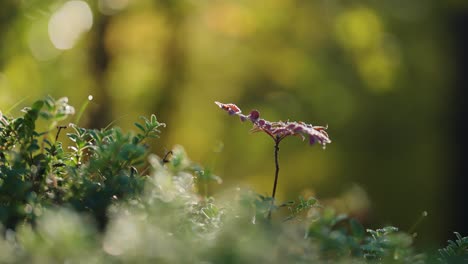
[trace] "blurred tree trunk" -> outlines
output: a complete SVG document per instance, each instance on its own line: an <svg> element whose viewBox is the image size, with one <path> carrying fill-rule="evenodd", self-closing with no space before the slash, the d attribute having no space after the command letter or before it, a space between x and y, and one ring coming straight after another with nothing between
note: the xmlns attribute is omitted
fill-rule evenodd
<svg viewBox="0 0 468 264"><path fill-rule="evenodd" d="M105 37L108 27L110 21L110 17L105 15L96 16L94 28L94 34L90 42L89 62L91 73L95 81L95 89L92 90L93 100L94 104L91 104L89 113L91 117L88 126L91 128L105 128L111 122L112 114L112 103L107 85L106 76L110 60L110 56L105 46ZM107 212L107 208L110 203L110 199L104 199L101 201L96 201L96 208L92 208L96 216L97 223L100 230L104 230L105 227L108 221Z"/></svg>
<svg viewBox="0 0 468 264"><path fill-rule="evenodd" d="M454 40L454 52L456 72L455 73L455 92L454 97L453 126L454 136L451 137L455 152L455 177L452 181L449 192L453 194L448 202L452 207L452 222L448 228L451 232L456 231L460 232L464 236L468 235L468 209L466 204L468 188L468 121L468 103L467 105L468 92L468 9L457 9L450 15L451 19L451 23L447 26L453 30ZM453 233L448 233L448 238L453 239Z"/></svg>
<svg viewBox="0 0 468 264"><path fill-rule="evenodd" d="M6 38L7 34L6 34L11 27L18 13L20 1L10 0L3 0L1 4L0 13L0 73L5 65L7 60L8 54L4 53L8 50L3 46L7 43Z"/></svg>
<svg viewBox="0 0 468 264"><path fill-rule="evenodd" d="M185 34L184 26L186 15L184 5L184 0L162 0L160 4L164 11L169 30L169 35L164 46L162 57L163 59L163 78L160 89L155 99L156 103L151 111L157 115L158 120L167 124L165 131L161 135L160 141L158 139L158 144L163 147L167 147L168 136L172 127L171 121L172 113L178 112L178 100L179 96L183 91L183 84L185 80L186 72L186 62Z"/></svg>
<svg viewBox="0 0 468 264"><path fill-rule="evenodd" d="M105 46L105 36L110 20L109 16L102 15L100 16L96 16L96 19L93 32L95 32L91 40L90 47L89 60L91 73L95 80L96 85L92 93L95 103L91 105L89 113L91 117L88 126L91 128L104 128L112 121L112 104L107 85L106 76L110 60L110 56Z"/></svg>

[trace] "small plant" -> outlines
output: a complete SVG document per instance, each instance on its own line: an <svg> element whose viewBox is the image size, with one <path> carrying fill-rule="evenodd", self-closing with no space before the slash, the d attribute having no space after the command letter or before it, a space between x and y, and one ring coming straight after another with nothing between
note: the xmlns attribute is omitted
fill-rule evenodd
<svg viewBox="0 0 468 264"><path fill-rule="evenodd" d="M74 107L70 106L66 97L56 100L48 95L45 99L36 101L32 106L23 109L23 116L15 118L0 113L0 224L7 228L14 229L18 223L26 222L35 223L35 219L41 215L44 208L62 206L68 206L80 211L91 213L103 228L107 219L106 210L114 201L132 197L142 192L145 178L138 170L148 168L146 161L148 152L147 139L158 137L160 127L165 127L164 123L159 123L154 114L149 119L142 117L143 123L134 123L140 132L135 134L122 132L118 127L98 130L82 128L74 124L58 125L64 120L75 113ZM70 143L59 141L59 133L65 130ZM45 121L46 130L41 132L38 123ZM69 145L67 149L64 145Z"/></svg>
<svg viewBox="0 0 468 264"><path fill-rule="evenodd" d="M263 132L270 136L274 141L275 145L274 144L275 153L274 151L275 161L275 175L271 199L271 205L268 211L268 218L271 218L271 213L274 203L279 173L279 163L278 159L279 147L280 142L285 138L289 136L300 136L304 141L307 137L310 146L317 142L325 148L326 144L332 143L326 131L327 127L319 126L314 126L300 121L296 122L287 121L285 122L281 121L273 122L260 118L260 114L257 110L253 110L247 115L242 114L240 108L234 104L224 104L216 101L215 104L230 114L239 116L242 122L250 120L253 124L252 132Z"/></svg>
<svg viewBox="0 0 468 264"><path fill-rule="evenodd" d="M221 182L220 178L190 159L182 146L175 146L161 158L148 152L147 140L158 137L160 128L165 126L152 115L135 124L138 133L125 133L116 126L98 130L82 128L75 124L60 124L75 111L68 105L66 97L58 100L48 97L23 110L24 114L16 118L0 114L0 263L266 263L397 263L412 264L435 263L434 253L420 254L414 249L412 232L421 219L407 233L391 226L378 229L366 229L355 219L337 212L329 206L323 206L314 198L301 198L277 206L273 204L279 168L276 169L273 197L259 195L255 191L238 188L223 192L218 196L208 196L207 185L210 181ZM271 122L260 119L257 110L245 116L236 105L217 103L221 108L240 117L244 121L248 119L254 124L253 131L263 131L275 140L275 160L278 167L278 144L285 137L293 134L324 145L330 143L324 127L316 127L299 122ZM439 250L438 263L467 263L468 238L456 233L457 240L449 242L446 248ZM282 221L270 222L271 210L286 208L289 214ZM60 130L67 135L60 138Z"/></svg>
<svg viewBox="0 0 468 264"><path fill-rule="evenodd" d="M462 237L458 232L454 232L458 240L453 241L448 239L448 246L442 249L439 249L440 256L439 261L442 263L468 263L468 237Z"/></svg>

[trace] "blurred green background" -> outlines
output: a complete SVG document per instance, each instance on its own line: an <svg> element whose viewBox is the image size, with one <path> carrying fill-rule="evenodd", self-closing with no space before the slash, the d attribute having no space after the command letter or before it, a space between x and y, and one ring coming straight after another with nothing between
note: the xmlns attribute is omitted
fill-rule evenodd
<svg viewBox="0 0 468 264"><path fill-rule="evenodd" d="M94 98L80 123L84 126L102 128L113 122L129 131L139 116L154 113L167 125L160 140L154 145L153 152L162 155L175 144L183 144L192 159L209 167L224 179L224 183L211 189L248 186L265 195L270 195L274 170L272 140L265 135L248 133L250 127L218 109L214 101L235 103L246 112L256 108L266 120L300 120L317 125L328 125L332 142L325 151L319 146L310 147L296 138L285 140L280 147L281 169L277 200L289 200L301 195L313 194L325 203L332 203L341 211L355 215L371 228L390 223L408 231L424 210L430 214L417 228L419 243L430 245L439 244L454 231L457 207L452 198L452 185L457 173L453 160L456 153L449 137L457 71L456 32L451 31L451 16L468 7L465 1L400 0L360 1L318 0L223 0L105 0L83 1L31 0L1 0L0 5L0 110L15 116L22 107L48 94L57 97L67 96L77 109L91 94Z"/></svg>

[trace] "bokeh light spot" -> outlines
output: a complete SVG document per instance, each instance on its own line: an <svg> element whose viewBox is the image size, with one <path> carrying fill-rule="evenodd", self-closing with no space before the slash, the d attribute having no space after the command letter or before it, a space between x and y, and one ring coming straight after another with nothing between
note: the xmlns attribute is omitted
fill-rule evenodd
<svg viewBox="0 0 468 264"><path fill-rule="evenodd" d="M29 48L34 58L40 61L45 61L53 59L57 57L61 52L54 47L51 42L48 36L47 27L47 20L42 21L37 21L32 24L27 36L27 40Z"/></svg>
<svg viewBox="0 0 468 264"><path fill-rule="evenodd" d="M129 0L99 0L98 3L98 7L100 12L106 15L113 15L120 11L124 9L128 6Z"/></svg>
<svg viewBox="0 0 468 264"><path fill-rule="evenodd" d="M89 6L86 2L74 0L67 2L54 13L49 20L48 29L50 40L57 49L64 50L71 49L75 44L81 35L91 29L93 21L93 17L92 12Z"/></svg>
<svg viewBox="0 0 468 264"><path fill-rule="evenodd" d="M375 12L368 8L360 8L352 10L346 11L337 18L336 25L336 31L338 40L346 47L353 49L368 49L378 44L382 37L382 25L380 19L375 13Z"/></svg>

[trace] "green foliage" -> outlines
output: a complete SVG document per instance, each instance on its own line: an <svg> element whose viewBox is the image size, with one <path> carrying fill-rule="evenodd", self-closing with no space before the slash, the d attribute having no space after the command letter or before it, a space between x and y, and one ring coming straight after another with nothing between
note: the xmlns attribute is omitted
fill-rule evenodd
<svg viewBox="0 0 468 264"><path fill-rule="evenodd" d="M400 261L406 263L424 263L424 255L414 255L412 246L413 240L411 235L403 232L399 232L398 228L392 226L388 226L381 229L374 230L368 229L367 232L372 235L364 240L365 243L361 246L362 250L366 259L386 260L390 261L391 260Z"/></svg>
<svg viewBox="0 0 468 264"><path fill-rule="evenodd" d="M147 139L156 138L163 123L159 123L154 115L135 126L140 130L136 135L114 128L98 130L82 128L72 124L54 129L56 125L73 112L65 99L54 100L49 97L25 109L22 118L0 117L0 220L5 229L0 240L1 263L240 263L425 263L430 261L424 255L415 253L412 236L393 227L365 231L364 227L356 220L319 204L315 198L300 198L296 201L289 201L277 206L273 205L272 198L259 195L252 191L240 189L226 191L216 197L209 197L202 186L211 181L220 182L220 178L189 159L182 146L175 146L164 159L148 153ZM467 239L456 233L458 239L440 252L442 262L449 263L454 259L466 259ZM47 120L48 131L37 132L38 118ZM62 129L67 129L66 142L58 141ZM284 210L287 214L286 218L279 217ZM270 210L273 214L272 220L268 217Z"/></svg>
<svg viewBox="0 0 468 264"><path fill-rule="evenodd" d="M284 221L292 220L305 211L309 210L311 208L317 204L317 200L315 198L311 197L310 197L306 200L305 201L303 197L299 197L299 200L297 205L295 201L290 201L280 205L280 207L285 206L287 206L290 212L290 214Z"/></svg>
<svg viewBox="0 0 468 264"><path fill-rule="evenodd" d="M454 232L457 238L455 241L449 240L448 242L448 246L444 248L439 250L440 255L440 259L439 259L441 263L464 263L468 262L468 237L462 237L458 232Z"/></svg>
<svg viewBox="0 0 468 264"><path fill-rule="evenodd" d="M0 222L8 228L13 228L19 223L25 221L31 222L42 213L43 207L68 205L79 211L85 211L93 214L102 228L105 224L107 207L115 200L142 193L144 177L138 171L138 167L145 168L145 159L148 147L143 143L147 138L156 138L163 123L159 123L153 114L150 119L143 118L144 124L135 124L142 131L135 135L122 132L119 128L96 130L81 128L71 123L67 128L73 130L66 135L70 141L65 143L58 141L60 131L65 130L67 126L58 126L54 139L51 135L58 123L74 113L74 108L68 104L68 100L64 97L58 100L48 97L35 103L30 107L23 109L24 115L18 118L12 118L1 115L0 123ZM48 122L48 131L38 132L36 124L40 118ZM70 144L69 148L64 149L63 144Z"/></svg>

